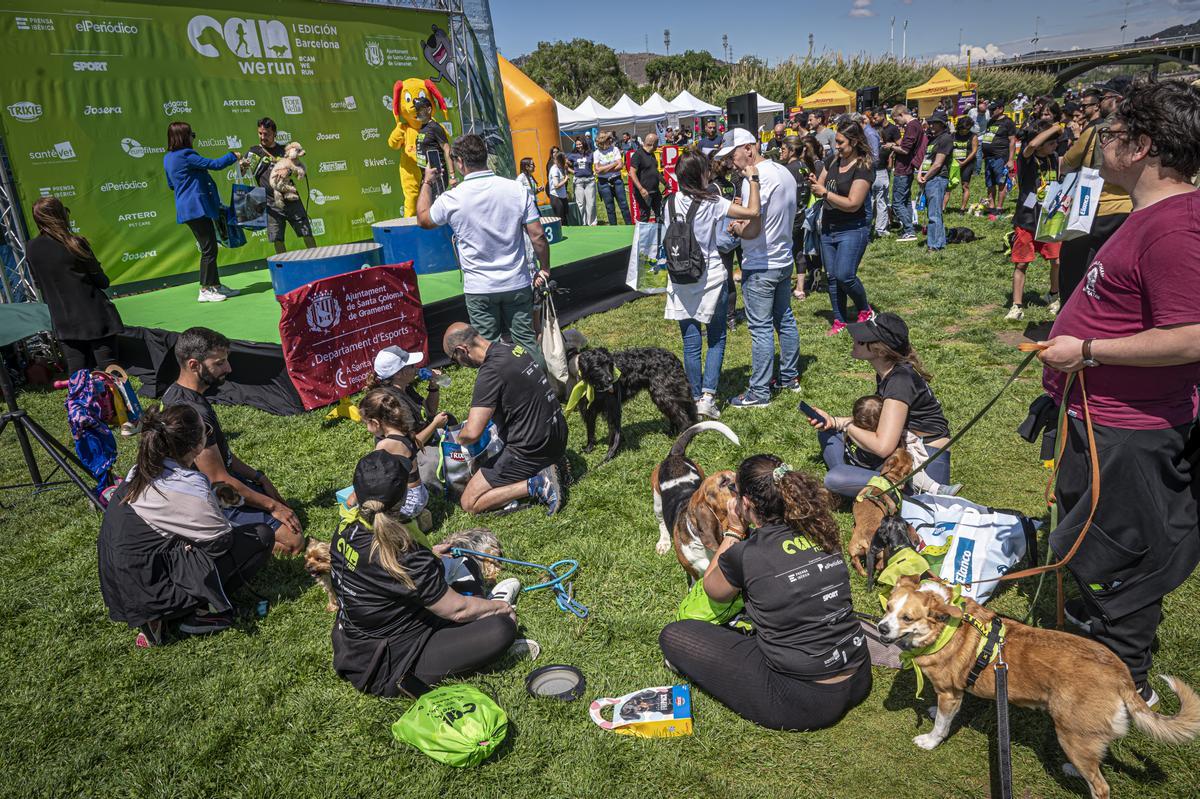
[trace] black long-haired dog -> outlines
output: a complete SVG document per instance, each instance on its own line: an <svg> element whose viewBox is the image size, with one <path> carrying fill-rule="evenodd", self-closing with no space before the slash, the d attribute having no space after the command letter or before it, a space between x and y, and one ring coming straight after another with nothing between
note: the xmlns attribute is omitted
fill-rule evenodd
<svg viewBox="0 0 1200 799"><path fill-rule="evenodd" d="M653 347L634 348L612 352L602 347L583 349L578 355L579 378L594 388L594 400L589 403L585 398L579 406L586 425L587 441L583 452L590 452L596 444L595 429L597 416L603 411L608 427L608 451L604 460L611 460L621 444L622 405L642 390L647 390L652 401L668 422L671 435L677 435L698 421L697 408L682 364L678 357L665 349ZM620 372L619 379L614 379L614 367Z"/></svg>

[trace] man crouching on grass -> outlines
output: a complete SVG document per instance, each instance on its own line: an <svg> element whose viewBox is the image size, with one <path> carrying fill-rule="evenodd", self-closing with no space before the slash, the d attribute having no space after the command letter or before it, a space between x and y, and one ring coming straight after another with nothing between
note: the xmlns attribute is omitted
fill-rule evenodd
<svg viewBox="0 0 1200 799"><path fill-rule="evenodd" d="M484 339L472 326L456 322L448 328L443 339L443 351L456 364L478 370L469 413L456 441L467 446L479 442L490 420L495 422L505 446L499 454L483 463L467 484L460 501L462 509L473 514L515 506L520 499L529 496L546 505L548 516L557 513L561 503L561 491L556 466L566 453L567 427L561 406L543 371L522 345Z"/></svg>

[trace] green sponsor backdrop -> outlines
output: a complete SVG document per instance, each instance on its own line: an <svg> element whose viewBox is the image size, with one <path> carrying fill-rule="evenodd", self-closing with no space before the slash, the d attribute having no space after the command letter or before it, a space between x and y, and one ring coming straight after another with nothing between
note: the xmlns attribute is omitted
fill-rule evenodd
<svg viewBox="0 0 1200 799"><path fill-rule="evenodd" d="M292 1L249 4L214 0L202 6L176 3L100 2L96 0L50 0L0 9L4 46L0 51L0 114L19 194L32 232L30 209L39 195L55 193L70 207L77 230L90 240L113 283L129 283L197 270L196 244L186 226L176 224L173 196L166 184L162 163L168 122L187 120L198 134L196 150L210 158L257 144L256 119L268 115L277 121L281 141L295 140L304 145L310 186L301 185L319 244L370 239L370 223L399 216L403 208L396 152L386 146L394 121L390 109L392 84L399 78L434 78L450 107L449 131L456 136L460 128L457 88L439 66L448 54L447 15L416 10ZM259 230L242 249L221 251L221 265L251 261L274 252ZM227 204L237 168L213 175ZM289 248L300 243L288 230Z"/></svg>

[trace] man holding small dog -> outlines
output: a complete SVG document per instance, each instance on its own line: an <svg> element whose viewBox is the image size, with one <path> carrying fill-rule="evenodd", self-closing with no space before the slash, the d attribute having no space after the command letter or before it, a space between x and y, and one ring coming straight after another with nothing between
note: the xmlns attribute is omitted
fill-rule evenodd
<svg viewBox="0 0 1200 799"><path fill-rule="evenodd" d="M546 505L548 516L558 512L561 496L557 466L566 453L567 424L555 392L545 374L522 344L487 340L471 325L459 322L448 327L443 340L444 353L456 364L478 370L468 417L457 436L458 444L470 445L480 441L490 421L494 421L504 442L504 449L472 475L460 500L461 507L471 515L504 508L529 496Z"/></svg>
<svg viewBox="0 0 1200 799"><path fill-rule="evenodd" d="M1057 318L1041 357L1046 366L1043 386L1056 401L1066 402L1069 417L1056 491L1061 518L1049 541L1061 559L1076 541L1096 502L1092 524L1069 567L1083 597L1067 603L1069 619L1116 653L1128 667L1143 699L1153 705L1158 699L1148 681L1152 647L1161 618L1163 597L1186 580L1200 561L1200 533L1197 522L1197 385L1200 381L1200 196L1190 181L1200 169L1200 90L1181 82L1165 81L1136 87L1120 102L1109 124L1095 135L1103 155L1102 178L1130 193L1133 210L1128 219L1098 251L1083 280ZM1097 467L1093 467L1087 420L1093 428ZM1092 468L1098 469L1098 485L1093 484Z"/></svg>
<svg viewBox="0 0 1200 799"><path fill-rule="evenodd" d="M298 200L286 200L282 209L277 209L273 201L275 192L268 182L273 162L285 156L285 147L277 141L277 124L271 117L264 117L258 121L258 132L259 144L248 149L245 156L239 163L240 174L254 177L258 186L265 190L267 201L267 236L277 254L285 252L285 222L291 226L294 233L304 239L306 249L317 247L309 218L303 203Z"/></svg>

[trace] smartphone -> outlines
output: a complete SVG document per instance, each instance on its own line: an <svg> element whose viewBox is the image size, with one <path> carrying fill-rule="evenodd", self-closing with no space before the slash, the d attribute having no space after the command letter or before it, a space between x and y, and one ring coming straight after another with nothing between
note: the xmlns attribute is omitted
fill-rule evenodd
<svg viewBox="0 0 1200 799"><path fill-rule="evenodd" d="M427 166L439 169L439 178L437 183L433 185L433 194L435 198L446 190L446 180L445 167L440 150L432 148L426 152Z"/></svg>
<svg viewBox="0 0 1200 799"><path fill-rule="evenodd" d="M798 407L804 414L814 421L819 423L824 424L825 420L823 416L815 411L809 404L804 401L800 401Z"/></svg>

